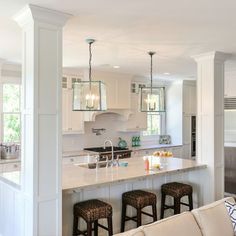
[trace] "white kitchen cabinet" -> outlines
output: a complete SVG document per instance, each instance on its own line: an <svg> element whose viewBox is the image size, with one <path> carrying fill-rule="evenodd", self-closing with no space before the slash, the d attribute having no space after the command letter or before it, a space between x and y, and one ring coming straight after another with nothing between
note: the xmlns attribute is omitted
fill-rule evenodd
<svg viewBox="0 0 236 236"><path fill-rule="evenodd" d="M87 155L83 156L77 156L63 157L62 163L66 165L67 164L76 164L83 163L94 162L97 155Z"/></svg>
<svg viewBox="0 0 236 236"><path fill-rule="evenodd" d="M2 164L2 172L20 171L18 170L20 170L21 164L20 162L12 162L10 163Z"/></svg>
<svg viewBox="0 0 236 236"><path fill-rule="evenodd" d="M166 102L167 111L166 118L166 129L168 134L171 135L173 143L181 143L187 147L183 148L182 157L190 159L191 157L191 133L192 123L191 125L192 116L196 116L196 81L179 81L174 83L173 83L168 86L166 92L167 101Z"/></svg>
<svg viewBox="0 0 236 236"><path fill-rule="evenodd" d="M185 159L191 159L191 150L192 134L191 134L192 120L191 122L192 116L190 115L184 115L183 118L183 153L182 157Z"/></svg>
<svg viewBox="0 0 236 236"><path fill-rule="evenodd" d="M148 155L152 155L155 150L156 149L143 149L141 150L134 150L132 153L132 157L135 157Z"/></svg>
<svg viewBox="0 0 236 236"><path fill-rule="evenodd" d="M82 163L84 159L82 158L84 157L78 156L73 156L69 157L63 157L62 163L65 164L69 164Z"/></svg>
<svg viewBox="0 0 236 236"><path fill-rule="evenodd" d="M183 147L183 152L182 157L185 159L191 159L195 157L191 157L191 144L184 144Z"/></svg>
<svg viewBox="0 0 236 236"><path fill-rule="evenodd" d="M186 115L195 115L196 113L196 82L194 81L184 81L183 84L183 114Z"/></svg>
<svg viewBox="0 0 236 236"><path fill-rule="evenodd" d="M95 78L97 78L104 82L106 86L107 106L108 109L130 109L131 105L130 91L131 89L131 77L127 76L120 77L122 76L118 75L110 74L97 75L97 77L95 73Z"/></svg>
<svg viewBox="0 0 236 236"><path fill-rule="evenodd" d="M177 146L175 147L165 147L159 148L139 150L134 150L132 153L132 157L142 156L149 155L153 155L154 152L159 151L167 151L172 152L174 157L182 158L183 153L182 148L182 146Z"/></svg>
<svg viewBox="0 0 236 236"><path fill-rule="evenodd" d="M190 144L191 142L191 116L189 115L184 115L183 118L183 144Z"/></svg>
<svg viewBox="0 0 236 236"><path fill-rule="evenodd" d="M236 70L232 69L230 70L226 70L225 73L225 89L224 87L225 91L225 97L235 97L236 95L236 78L235 80L236 74Z"/></svg>
<svg viewBox="0 0 236 236"><path fill-rule="evenodd" d="M84 133L84 123L83 112L77 111L73 111L72 107L73 101L73 91L72 89L73 83L80 80L79 78L71 76L72 77L66 76L64 76L62 80L62 126L63 134L75 134Z"/></svg>
<svg viewBox="0 0 236 236"><path fill-rule="evenodd" d="M62 96L62 116L63 132L64 134L75 133L84 133L84 125L83 112L77 111L73 111L72 108L73 97L72 96L73 92L72 89L63 89Z"/></svg>

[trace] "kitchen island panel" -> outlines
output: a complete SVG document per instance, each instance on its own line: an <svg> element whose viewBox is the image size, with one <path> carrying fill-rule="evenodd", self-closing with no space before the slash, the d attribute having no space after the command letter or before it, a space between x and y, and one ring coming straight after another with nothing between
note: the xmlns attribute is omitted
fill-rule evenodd
<svg viewBox="0 0 236 236"><path fill-rule="evenodd" d="M163 172L161 175L156 174L146 175L141 175L137 177L120 181L113 181L111 178L110 182L88 186L84 187L80 187L73 190L69 190L63 191L63 236L72 235L73 209L73 205L77 202L89 199L96 198L103 200L111 204L113 208L113 225L114 233L118 233L120 231L121 209L121 197L124 192L136 189L142 189L153 192L157 195L157 206L158 220L160 217L161 185L168 182L178 181L191 184L194 189L194 206L197 207L203 205L203 189L202 191L204 177L206 169L204 164L203 166L196 168L192 168L185 170ZM136 227L135 222L128 221L126 224L126 230ZM130 216L137 212L129 206L128 211L127 211ZM144 224L150 222L150 217L144 215L143 220ZM99 235L106 235L105 230L100 230ZM173 214L171 210L169 210L164 214L169 215ZM167 203L172 203L172 199L167 197ZM145 210L151 213L151 209L148 206ZM182 210L186 210L186 207L182 207ZM85 227L84 223L82 221L82 227ZM185 198L182 200L186 201L188 199ZM101 221L102 223L106 223L105 221ZM109 178L109 175L105 176ZM98 182L98 175L97 180ZM103 180L104 182L104 175Z"/></svg>

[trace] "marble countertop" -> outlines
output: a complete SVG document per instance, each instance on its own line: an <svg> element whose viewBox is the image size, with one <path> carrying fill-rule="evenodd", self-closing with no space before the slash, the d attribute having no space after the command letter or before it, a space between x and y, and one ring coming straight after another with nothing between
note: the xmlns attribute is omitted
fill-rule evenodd
<svg viewBox="0 0 236 236"><path fill-rule="evenodd" d="M137 151L141 150L152 149L167 148L176 147L180 147L183 145L179 144L154 144L150 145L143 145L136 147L130 147L129 149L133 151Z"/></svg>
<svg viewBox="0 0 236 236"><path fill-rule="evenodd" d="M229 143L225 143L224 146L227 147L236 147L236 141L235 143L233 142Z"/></svg>
<svg viewBox="0 0 236 236"><path fill-rule="evenodd" d="M14 187L19 188L20 188L20 179L21 179L20 177L21 171L11 171L9 172L4 172L0 173L0 180Z"/></svg>
<svg viewBox="0 0 236 236"><path fill-rule="evenodd" d="M158 163L159 163L163 166L160 170L156 168L150 169L149 171L145 171L144 167L144 163L143 156L133 158L125 159L119 162L128 162L128 167L114 167L94 169L89 169L75 165L64 165L63 168L62 189L65 191L76 190L87 188L119 182L137 179L144 178L155 175L162 175L175 172L182 171L190 171L192 170L206 168L206 164L200 164L195 161L176 158L160 158L152 156L149 156L150 162L150 167Z"/></svg>

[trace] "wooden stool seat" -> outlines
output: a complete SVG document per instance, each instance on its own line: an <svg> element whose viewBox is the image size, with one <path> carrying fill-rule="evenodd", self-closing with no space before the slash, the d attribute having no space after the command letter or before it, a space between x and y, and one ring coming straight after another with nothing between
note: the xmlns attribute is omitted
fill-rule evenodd
<svg viewBox="0 0 236 236"><path fill-rule="evenodd" d="M161 191L167 195L169 195L176 198L180 197L180 198L187 195L192 194L193 190L192 191L192 186L189 186L191 185L176 182L172 182L172 183L163 184L161 188Z"/></svg>
<svg viewBox="0 0 236 236"><path fill-rule="evenodd" d="M143 208L151 205L156 204L156 195L152 193L141 190L135 190L133 191L125 192L122 196L123 201L127 204L132 206L135 208Z"/></svg>
<svg viewBox="0 0 236 236"><path fill-rule="evenodd" d="M141 226L141 215L144 214L149 216L153 218L153 222L157 220L156 206L157 199L156 201L156 195L152 193L146 191L140 190L134 190L132 191L126 192L122 194L122 211L121 228L121 232L124 232L125 226L125 222L129 220L133 220L133 221L137 222L137 227ZM137 216L133 216L133 217L126 216L126 209L128 205L129 205L133 207L137 210ZM153 215L146 212L143 212L142 209L147 206L152 206Z"/></svg>
<svg viewBox="0 0 236 236"><path fill-rule="evenodd" d="M94 230L94 235L98 235L98 226L108 231L109 232L109 236L111 236L113 232L112 227L112 206L109 204L104 202L97 199L91 199L93 200L89 200L77 203L74 206L74 220L73 231L73 235L86 235L91 236L92 234L92 230ZM78 221L79 217L83 218L86 221L87 225L87 229L86 231L82 231L78 229ZM106 227L98 223L98 219L106 218L108 222L108 227ZM94 223L94 229L92 229L92 223Z"/></svg>
<svg viewBox="0 0 236 236"><path fill-rule="evenodd" d="M162 198L161 201L161 217L159 218L163 219L164 217L164 211L167 209L174 209L174 214L179 214L181 205L183 205L188 206L190 211L193 209L192 195L193 191L192 187L191 185L175 182L170 182L172 183L163 184L161 187ZM165 200L167 195L168 195L174 198L174 204L173 206L167 205L165 204ZM189 203L184 203L180 201L183 196L188 196Z"/></svg>

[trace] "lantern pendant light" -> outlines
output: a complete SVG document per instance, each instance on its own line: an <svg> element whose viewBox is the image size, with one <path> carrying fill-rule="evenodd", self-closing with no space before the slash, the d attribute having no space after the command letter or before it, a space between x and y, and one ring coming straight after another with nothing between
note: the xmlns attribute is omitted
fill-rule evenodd
<svg viewBox="0 0 236 236"><path fill-rule="evenodd" d="M141 112L164 112L165 110L165 100L164 102L165 91L164 87L153 87L153 56L156 53L151 51L147 53L149 54L151 59L150 72L150 78L151 80L150 87L142 87L141 90Z"/></svg>
<svg viewBox="0 0 236 236"><path fill-rule="evenodd" d="M86 41L89 45L89 81L85 81L75 82L73 85L73 110L76 111L103 111L107 109L106 100L106 90L105 85L103 82L99 81L92 81L92 65L91 67L92 59L91 45L96 41L93 39L87 39Z"/></svg>

